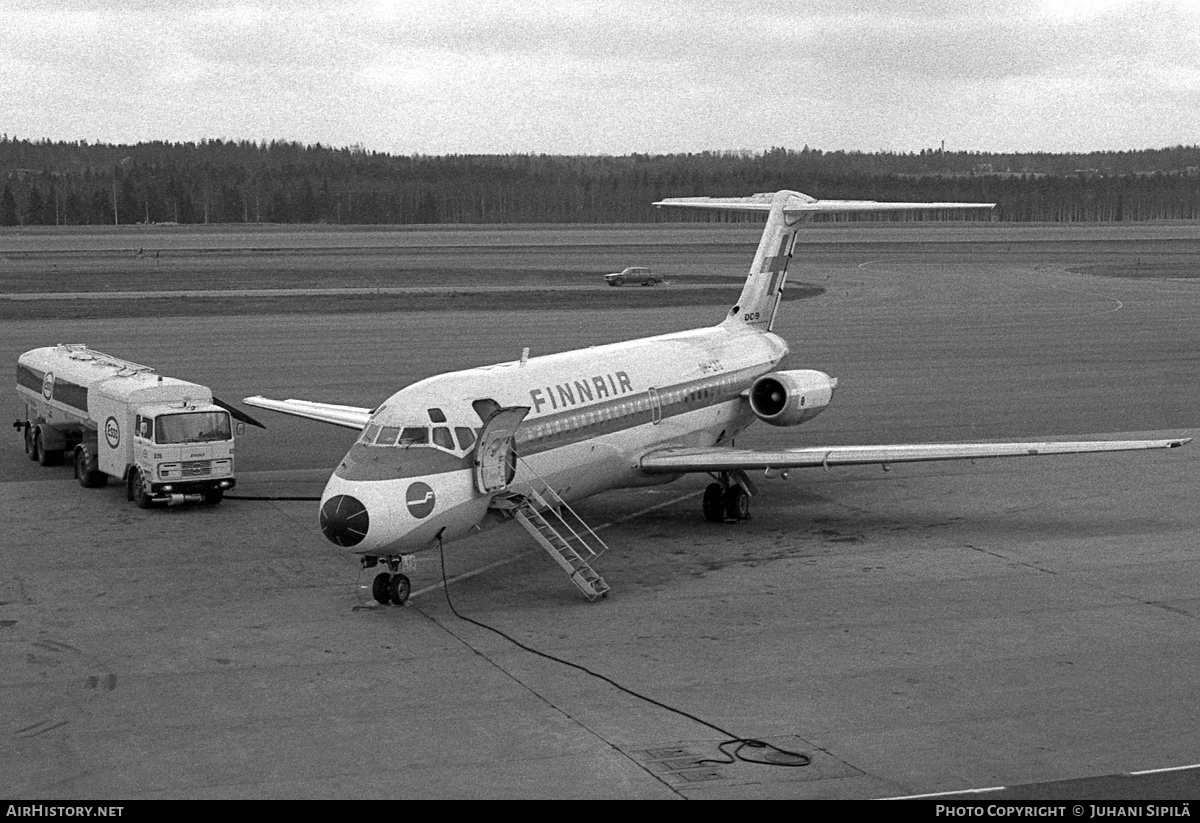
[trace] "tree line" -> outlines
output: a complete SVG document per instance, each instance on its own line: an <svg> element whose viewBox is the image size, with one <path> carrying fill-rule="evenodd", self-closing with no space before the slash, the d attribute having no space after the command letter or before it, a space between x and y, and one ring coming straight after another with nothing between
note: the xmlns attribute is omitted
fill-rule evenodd
<svg viewBox="0 0 1200 823"><path fill-rule="evenodd" d="M338 148L281 141L146 142L133 145L19 139L5 135L0 140L0 225L102 225L148 223L330 223L359 224L652 222L681 216L661 214L649 204L665 197L704 195L730 196L792 188L819 198L996 202L997 210L983 219L1024 222L1187 220L1200 218L1200 146L1084 154L948 152L941 149L873 153L774 148L768 151L606 156L498 155L401 156L366 150L359 146ZM722 215L699 214L682 219L733 219Z"/></svg>

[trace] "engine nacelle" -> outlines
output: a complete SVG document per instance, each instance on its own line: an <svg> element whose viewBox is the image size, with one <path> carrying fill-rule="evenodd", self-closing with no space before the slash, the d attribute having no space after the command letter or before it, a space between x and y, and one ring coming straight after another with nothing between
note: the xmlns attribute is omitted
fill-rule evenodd
<svg viewBox="0 0 1200 823"><path fill-rule="evenodd" d="M750 407L760 419L769 424L777 426L794 426L811 419L821 412L830 402L838 381L823 372L812 370L785 370L771 373L758 378L752 385L749 392Z"/></svg>

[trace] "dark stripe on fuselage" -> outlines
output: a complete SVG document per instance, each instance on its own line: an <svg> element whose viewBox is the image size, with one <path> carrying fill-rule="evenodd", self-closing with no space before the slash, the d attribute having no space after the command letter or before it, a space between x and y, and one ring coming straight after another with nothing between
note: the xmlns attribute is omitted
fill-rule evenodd
<svg viewBox="0 0 1200 823"><path fill-rule="evenodd" d="M750 367L734 371L703 377L663 387L653 387L654 397L649 390L630 394L611 400L526 419L519 428L516 438L518 454L525 457L581 441L647 424L736 400L754 379L767 371L760 367Z"/></svg>

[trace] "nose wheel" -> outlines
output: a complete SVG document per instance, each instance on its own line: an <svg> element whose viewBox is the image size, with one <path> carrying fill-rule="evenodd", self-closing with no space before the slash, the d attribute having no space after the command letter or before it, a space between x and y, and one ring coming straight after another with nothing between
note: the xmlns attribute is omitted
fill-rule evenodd
<svg viewBox="0 0 1200 823"><path fill-rule="evenodd" d="M411 581L407 575L399 571L401 568L410 569L412 564L413 556L399 556L384 558L363 558L364 569L377 565L380 559L384 559L391 571L379 573L374 579L372 585L372 595L377 602L384 604L405 605L411 593Z"/></svg>
<svg viewBox="0 0 1200 823"><path fill-rule="evenodd" d="M381 604L387 604L404 605L407 601L411 592L411 583L409 578L402 573L392 574L384 572L377 575L373 581L372 592L374 599Z"/></svg>

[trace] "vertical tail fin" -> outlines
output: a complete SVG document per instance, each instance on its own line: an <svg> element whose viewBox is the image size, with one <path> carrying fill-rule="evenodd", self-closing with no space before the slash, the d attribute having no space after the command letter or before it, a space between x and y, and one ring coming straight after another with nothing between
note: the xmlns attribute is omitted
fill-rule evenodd
<svg viewBox="0 0 1200 823"><path fill-rule="evenodd" d="M884 202L819 200L798 192L784 190L773 193L762 193L747 197L722 198L702 197L668 198L653 205L747 212L767 212L767 221L752 265L738 302L729 311L722 325L736 325L758 331L771 331L780 301L798 231L811 215L818 213L836 213L993 208L993 203L890 203Z"/></svg>
<svg viewBox="0 0 1200 823"><path fill-rule="evenodd" d="M810 215L804 212L788 214L787 207L815 202L813 198L793 191L780 191L771 196L766 224L746 281L737 303L729 311L724 324L740 324L757 331L771 331L787 277L787 269L795 245L797 232Z"/></svg>

